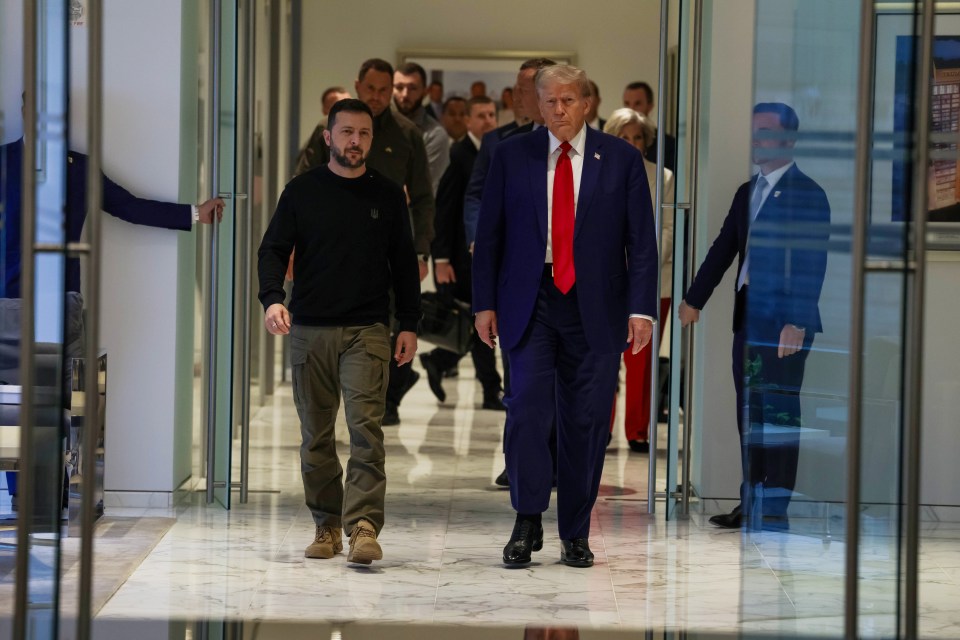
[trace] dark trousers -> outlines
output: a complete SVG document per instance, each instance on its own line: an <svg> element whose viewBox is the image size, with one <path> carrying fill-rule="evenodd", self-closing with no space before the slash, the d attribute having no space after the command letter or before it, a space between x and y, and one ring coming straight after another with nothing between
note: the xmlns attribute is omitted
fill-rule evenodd
<svg viewBox="0 0 960 640"><path fill-rule="evenodd" d="M474 335L471 344L470 352L476 372L476 376L482 387L485 394L496 394L501 390L502 380L496 368L496 360L494 350L490 348ZM463 356L451 351L440 348L435 348L430 353L430 357L442 371L455 367Z"/></svg>
<svg viewBox="0 0 960 640"><path fill-rule="evenodd" d="M785 515L795 486L799 453L799 429L802 425L800 395L806 362L813 340L813 333L806 334L802 351L780 359L777 354L781 327L775 320L751 317L744 320L747 325L734 333L732 353L732 365L737 404L737 422L741 445L741 464L742 468L741 503L745 514L760 508L765 515ZM753 504L758 497L761 503Z"/></svg>
<svg viewBox="0 0 960 640"><path fill-rule="evenodd" d="M553 462L550 451L551 432L556 421L557 469L557 508L560 539L589 537L591 511L598 494L608 434L608 423L617 380L620 353L598 354L590 349L582 326L575 287L565 296L556 289L551 277L544 275L530 325L521 341L509 351L511 373L505 439L505 449L512 505L521 514L541 514L549 505L553 476Z"/></svg>

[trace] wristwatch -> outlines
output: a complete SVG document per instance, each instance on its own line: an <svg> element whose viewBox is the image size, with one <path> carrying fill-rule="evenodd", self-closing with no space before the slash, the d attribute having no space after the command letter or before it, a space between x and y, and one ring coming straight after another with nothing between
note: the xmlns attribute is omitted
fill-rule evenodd
<svg viewBox="0 0 960 640"><path fill-rule="evenodd" d="M417 255L420 262L425 263L425 264L429 262L429 257L430 257L428 253L422 253Z"/></svg>

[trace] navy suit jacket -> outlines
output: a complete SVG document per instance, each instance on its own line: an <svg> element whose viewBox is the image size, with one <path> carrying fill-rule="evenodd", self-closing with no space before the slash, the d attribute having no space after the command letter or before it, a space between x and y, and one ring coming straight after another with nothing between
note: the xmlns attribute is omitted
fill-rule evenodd
<svg viewBox="0 0 960 640"><path fill-rule="evenodd" d="M641 153L624 141L587 127L585 148L574 230L574 258L577 296L583 329L591 350L600 353L620 353L625 347L629 314L641 314L656 318L658 309L657 288L659 266L648 183ZM495 310L502 347L509 350L519 343L531 320L544 270L547 242L547 158L549 151L548 130L541 128L529 134L506 139L498 145L484 188L474 254L474 310Z"/></svg>
<svg viewBox="0 0 960 640"><path fill-rule="evenodd" d="M192 229L192 218L190 206L138 198L105 176L103 180L102 208L105 212L131 223L163 228L187 230ZM5 297L20 298L21 251L20 222L21 213L20 202L21 183L17 181L4 184L5 209L4 214L7 223L3 239L5 252L4 269ZM86 214L86 192L87 156L70 150L67 159L67 199L65 208L67 237L68 242L79 242ZM78 258L68 258L66 266L66 291L80 291L80 267ZM22 140L3 146L1 157L14 163L19 173L22 160Z"/></svg>
<svg viewBox="0 0 960 640"><path fill-rule="evenodd" d="M475 242L477 225L484 186L493 156L494 151L500 141L516 135L528 133L533 130L533 122L520 126L514 121L485 134L481 140L481 146L471 172L464 198L464 223L465 235L468 246Z"/></svg>
<svg viewBox="0 0 960 640"><path fill-rule="evenodd" d="M703 308L736 256L738 278L750 237L749 301L737 291L734 313L733 330L740 331L749 312L751 326L764 325L778 332L788 323L805 328L809 334L822 331L819 302L826 269L830 216L829 202L822 188L794 165L785 173L764 202L751 228L749 206L756 176L739 187L721 229L685 296L686 302L696 308Z"/></svg>

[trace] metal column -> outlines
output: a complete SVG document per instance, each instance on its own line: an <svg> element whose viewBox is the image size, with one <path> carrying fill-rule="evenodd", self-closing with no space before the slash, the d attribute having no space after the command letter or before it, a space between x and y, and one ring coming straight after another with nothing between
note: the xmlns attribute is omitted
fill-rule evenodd
<svg viewBox="0 0 960 640"><path fill-rule="evenodd" d="M35 421L34 399L32 393L34 374L35 297L34 292L34 251L36 208L36 173L31 169L36 166L37 50L38 5L32 1L24 4L24 125L23 166L29 169L23 171L21 197L21 294L22 298L21 323L20 368L24 389L20 410L21 425L32 425ZM27 472L20 475L18 492L27 499L20 500L17 529L16 576L13 635L16 640L26 639L29 586L30 544L30 524L33 520L33 486L34 450L31 429L23 428L20 434L20 453L21 465Z"/></svg>
<svg viewBox="0 0 960 640"><path fill-rule="evenodd" d="M102 156L102 0L91 0L87 6L88 44L87 58L88 68L88 158L86 184L86 226L88 235L87 264L87 284L85 294L84 395L83 466L80 471L84 476L81 495L81 542L77 636L79 640L88 640L91 636L93 561L93 533L96 517L94 499L95 495L94 468L99 441L100 417L100 392L98 358L101 256L102 180L101 176Z"/></svg>
<svg viewBox="0 0 960 640"><path fill-rule="evenodd" d="M206 455L206 503L213 503L215 499L217 364L218 285L219 241L219 225L214 215L210 237L210 270L208 310L207 322L204 328L203 339L207 349L207 363L206 416L207 422ZM220 129L220 93L221 71L220 59L221 39L221 0L212 0L210 34L211 49L210 54L211 73L210 77L211 93L210 124L211 147L210 182L210 193L214 196L219 195Z"/></svg>
<svg viewBox="0 0 960 640"><path fill-rule="evenodd" d="M924 0L920 36L918 40L914 123L915 137L912 206L912 224L908 227L912 232L912 260L907 260L907 265L914 264L912 288L908 297L907 334L904 363L906 371L904 389L906 393L906 418L904 479L906 504L905 548L904 638L912 640L918 637L919 523L920 491L921 435L923 372L926 253L926 237L928 204L927 181L931 124L931 80L933 73L933 44L935 32L935 0Z"/></svg>
<svg viewBox="0 0 960 640"><path fill-rule="evenodd" d="M870 202L875 50L875 0L862 0L860 20L860 56L857 107L857 128L855 142L854 215L851 243L852 269L850 360L847 453L846 555L845 562L845 637L858 638L858 586L860 526L859 502L861 491L862 393L867 239Z"/></svg>

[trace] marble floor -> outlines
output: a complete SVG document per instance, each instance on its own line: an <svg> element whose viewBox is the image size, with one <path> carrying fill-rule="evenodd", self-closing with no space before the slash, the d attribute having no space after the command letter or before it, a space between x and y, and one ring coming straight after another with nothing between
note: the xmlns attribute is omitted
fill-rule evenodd
<svg viewBox="0 0 960 640"><path fill-rule="evenodd" d="M388 490L386 525L380 538L385 558L369 567L348 565L345 553L331 560L305 560L302 549L312 540L313 522L302 501L298 456L299 431L289 384L282 384L268 404L257 411L252 426L249 502L226 509L204 506L201 493L190 494L173 513L178 521L97 615L101 618L232 618L270 620L362 620L467 625L566 624L584 629L676 629L783 634L843 635L844 543L825 536L822 522L793 522L791 533L730 531L713 528L702 514L668 522L663 513L647 514L647 455L630 452L619 428L608 454L590 536L597 564L587 571L560 565L554 511L545 514L545 544L529 567L505 570L499 558L514 521L507 494L491 482L502 469L502 413L479 410L480 392L467 359L457 379L447 380L448 402L439 406L423 379L402 403L400 427L386 428ZM960 525L927 524L922 552L921 634L928 637L960 637L960 541ZM875 532L866 527L861 562L861 630L865 636L896 635L898 575L897 541L878 525ZM348 455L346 426L338 424L341 457ZM157 510L127 510L122 515L157 515Z"/></svg>

